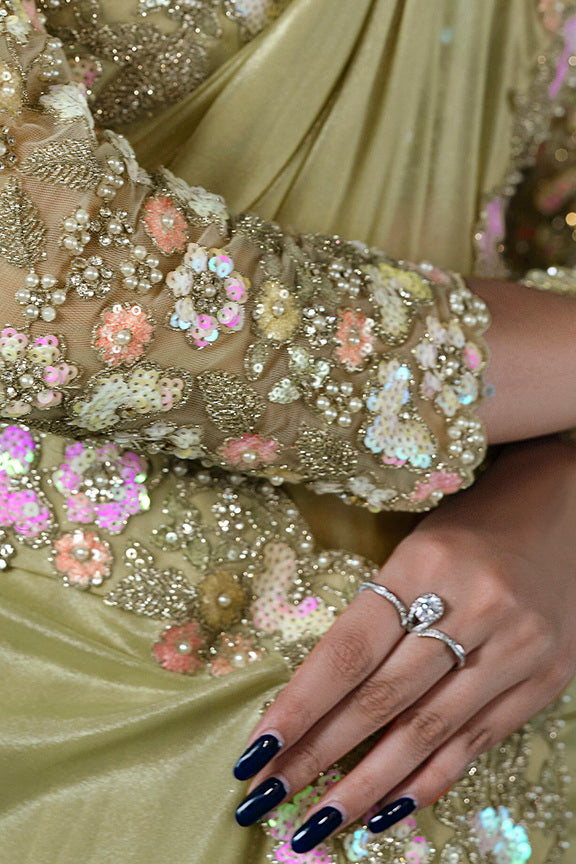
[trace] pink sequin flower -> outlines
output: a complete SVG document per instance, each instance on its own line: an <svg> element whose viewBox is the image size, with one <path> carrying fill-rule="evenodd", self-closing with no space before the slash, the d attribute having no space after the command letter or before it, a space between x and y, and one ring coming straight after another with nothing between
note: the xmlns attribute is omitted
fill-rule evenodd
<svg viewBox="0 0 576 864"><path fill-rule="evenodd" d="M220 447L219 452L227 462L235 467L241 467L245 469L256 468L272 464L276 460L279 443L274 439L265 439L256 434L247 433L236 439L229 439Z"/></svg>
<svg viewBox="0 0 576 864"><path fill-rule="evenodd" d="M82 589L100 585L104 580L110 576L113 557L109 544L94 533L76 529L57 538L54 544L55 552L54 562L57 570L63 575L65 584Z"/></svg>
<svg viewBox="0 0 576 864"><path fill-rule="evenodd" d="M420 502L426 500L435 493L437 498L439 498L446 494L452 494L458 491L462 484L462 478L455 472L437 471L431 473L428 480L420 482L416 485L411 496L412 500Z"/></svg>
<svg viewBox="0 0 576 864"><path fill-rule="evenodd" d="M357 312L351 309L339 309L338 313L339 321L335 339L337 346L334 353L338 361L350 371L356 371L362 368L366 359L373 351L374 337L373 333L374 321L366 316L361 312Z"/></svg>
<svg viewBox="0 0 576 864"><path fill-rule="evenodd" d="M179 209L175 205L170 198L164 195L158 195L147 200L143 209L143 220L150 237L164 254L169 255L183 250L188 238L188 228L186 220Z"/></svg>
<svg viewBox="0 0 576 864"><path fill-rule="evenodd" d="M139 304L115 304L111 307L104 310L101 316L102 323L95 329L95 340L94 344L104 362L112 366L122 363L131 364L137 361L143 354L147 345L153 337L154 327L144 310Z"/></svg>
<svg viewBox="0 0 576 864"><path fill-rule="evenodd" d="M18 331L11 327L5 327L0 333L0 411L4 416L19 417L30 413L33 409L46 410L60 404L63 396L62 391L77 377L79 370L77 366L66 362L60 338L54 334L42 335L31 341L26 333Z"/></svg>
<svg viewBox="0 0 576 864"><path fill-rule="evenodd" d="M229 674L237 669L242 668L260 659L263 653L258 649L254 638L250 636L244 636L240 634L233 634L221 633L214 648L216 653L209 665L210 673L214 676L219 677Z"/></svg>
<svg viewBox="0 0 576 864"><path fill-rule="evenodd" d="M159 641L153 645L153 653L156 660L167 670L183 674L192 675L205 666L202 657L202 652L205 646L205 642L200 625L194 620L181 625L174 625L165 630Z"/></svg>
<svg viewBox="0 0 576 864"><path fill-rule="evenodd" d="M99 449L77 441L66 448L64 462L53 472L52 481L58 492L64 496L70 520L74 522L87 523L92 522L113 534L121 531L131 516L149 509L150 500L145 483L148 475L148 465L145 459L133 452L121 449L110 442Z"/></svg>
<svg viewBox="0 0 576 864"><path fill-rule="evenodd" d="M52 514L48 503L37 486L37 482L31 472L36 456L37 446L31 434L24 426L5 426L0 434L0 526L4 528L12 528L19 537L28 541L35 541L52 526Z"/></svg>

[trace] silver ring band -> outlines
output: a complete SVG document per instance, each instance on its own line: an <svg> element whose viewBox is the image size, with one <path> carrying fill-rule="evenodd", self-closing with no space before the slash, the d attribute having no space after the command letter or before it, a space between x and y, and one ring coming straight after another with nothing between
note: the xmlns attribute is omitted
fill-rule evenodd
<svg viewBox="0 0 576 864"><path fill-rule="evenodd" d="M407 608L401 600L392 592L384 586L374 582L366 581L360 584L357 594L365 590L371 590L383 597L393 604L399 615L402 629L406 629L408 622L408 612Z"/></svg>
<svg viewBox="0 0 576 864"><path fill-rule="evenodd" d="M419 637L429 637L437 639L443 642L449 647L456 657L458 667L463 668L466 663L466 652L462 645L458 643L442 631L432 628L428 628L419 631L413 630L414 634Z"/></svg>

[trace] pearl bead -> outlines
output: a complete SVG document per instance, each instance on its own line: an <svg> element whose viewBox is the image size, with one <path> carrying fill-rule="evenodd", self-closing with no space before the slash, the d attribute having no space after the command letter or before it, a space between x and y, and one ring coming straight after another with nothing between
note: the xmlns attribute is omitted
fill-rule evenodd
<svg viewBox="0 0 576 864"><path fill-rule="evenodd" d="M63 224L64 229L69 232L72 233L76 231L78 227L78 221L73 217L68 217Z"/></svg>
<svg viewBox="0 0 576 864"><path fill-rule="evenodd" d="M46 275L41 278L42 287L48 290L52 289L57 283L57 279L51 275Z"/></svg>
<svg viewBox="0 0 576 864"><path fill-rule="evenodd" d="M79 547L73 551L73 556L79 561L84 561L88 560L90 556L90 552L87 548L83 547Z"/></svg>
<svg viewBox="0 0 576 864"><path fill-rule="evenodd" d="M331 422L335 420L337 416L337 410L332 407L330 407L324 411L324 415L328 422Z"/></svg>
<svg viewBox="0 0 576 864"><path fill-rule="evenodd" d="M25 373L19 377L19 382L21 386L25 389L31 388L34 384L34 378L29 374Z"/></svg>
<svg viewBox="0 0 576 864"><path fill-rule="evenodd" d="M129 345L133 338L133 335L131 330L127 328L119 330L114 337L114 341L119 345Z"/></svg>
<svg viewBox="0 0 576 864"><path fill-rule="evenodd" d="M165 229L170 230L174 228L175 220L173 216L168 214L164 214L161 218L161 224Z"/></svg>
<svg viewBox="0 0 576 864"><path fill-rule="evenodd" d="M190 655L192 651L192 647L189 642L185 641L181 641L183 642L178 643L177 649L179 653L186 655Z"/></svg>
<svg viewBox="0 0 576 864"><path fill-rule="evenodd" d="M172 531L168 531L165 536L165 538L166 542L170 545L174 545L178 543L178 536L176 532Z"/></svg>
<svg viewBox="0 0 576 864"><path fill-rule="evenodd" d="M145 262L150 268L157 268L159 265L159 260L156 256L150 255L148 255Z"/></svg>
<svg viewBox="0 0 576 864"><path fill-rule="evenodd" d="M242 461L248 465L252 465L256 463L257 459L257 455L254 451L248 450L242 454Z"/></svg>
<svg viewBox="0 0 576 864"><path fill-rule="evenodd" d="M30 305L26 308L25 313L26 317L30 320L36 320L39 316L39 311L37 307L32 305Z"/></svg>
<svg viewBox="0 0 576 864"><path fill-rule="evenodd" d="M224 594L222 594L218 596L217 601L220 606L224 608L226 608L230 606L232 602L231 598Z"/></svg>
<svg viewBox="0 0 576 864"><path fill-rule="evenodd" d="M279 303L274 303L271 308L272 314L276 317L281 317L285 312L285 308L283 304Z"/></svg>
<svg viewBox="0 0 576 864"><path fill-rule="evenodd" d="M348 403L348 407L351 413L356 413L362 409L363 405L362 400L357 397L352 397Z"/></svg>
<svg viewBox="0 0 576 864"><path fill-rule="evenodd" d="M78 224L82 226L87 224L90 218L88 212L82 209L76 211L75 217Z"/></svg>
<svg viewBox="0 0 576 864"><path fill-rule="evenodd" d="M38 286L39 282L39 276L35 273L31 273L26 276L25 281L26 286L33 288Z"/></svg>
<svg viewBox="0 0 576 864"><path fill-rule="evenodd" d="M353 386L351 382L344 382L340 384L340 391L343 395L347 396L351 396L353 392Z"/></svg>
<svg viewBox="0 0 576 864"><path fill-rule="evenodd" d="M43 306L41 310L41 316L44 321L49 323L53 321L56 317L56 311L53 307L49 306Z"/></svg>
<svg viewBox="0 0 576 864"><path fill-rule="evenodd" d="M0 142L0 157L5 155L6 154L8 149L6 144L4 142Z"/></svg>
<svg viewBox="0 0 576 864"><path fill-rule="evenodd" d="M133 276L136 270L135 266L132 262L124 261L120 266L120 270L123 276Z"/></svg>
<svg viewBox="0 0 576 864"><path fill-rule="evenodd" d="M19 289L16 293L16 298L18 302L23 304L29 302L30 298L30 291L26 289Z"/></svg>
<svg viewBox="0 0 576 864"><path fill-rule="evenodd" d="M138 261L145 261L147 255L147 251L145 247L141 246L136 246L131 252Z"/></svg>
<svg viewBox="0 0 576 864"><path fill-rule="evenodd" d="M142 279L138 281L138 289L139 291L144 293L150 290L151 286L151 284L149 280L145 279Z"/></svg>
<svg viewBox="0 0 576 864"><path fill-rule="evenodd" d="M83 274L85 279L90 282L94 282L98 280L100 275L98 269L92 266L87 266L84 270Z"/></svg>
<svg viewBox="0 0 576 864"><path fill-rule="evenodd" d="M349 414L343 413L338 418L338 425L343 428L347 428L350 427L352 420Z"/></svg>
<svg viewBox="0 0 576 864"><path fill-rule="evenodd" d="M51 293L53 294L51 296L53 304L62 305L65 301L67 296L65 290L59 289Z"/></svg>
<svg viewBox="0 0 576 864"><path fill-rule="evenodd" d="M138 286L138 280L136 276L129 276L123 280L125 286L131 290L135 290Z"/></svg>
<svg viewBox="0 0 576 864"><path fill-rule="evenodd" d="M162 282L163 277L162 273L160 271L153 269L150 273L149 279L152 284L158 284L161 280Z"/></svg>
<svg viewBox="0 0 576 864"><path fill-rule="evenodd" d="M319 410L324 411L330 407L330 401L325 396L321 396L316 399L316 406Z"/></svg>

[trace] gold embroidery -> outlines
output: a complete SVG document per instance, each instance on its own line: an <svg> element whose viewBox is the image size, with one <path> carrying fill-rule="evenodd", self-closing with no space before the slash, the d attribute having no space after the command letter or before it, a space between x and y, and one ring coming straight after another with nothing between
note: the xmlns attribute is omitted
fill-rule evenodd
<svg viewBox="0 0 576 864"><path fill-rule="evenodd" d="M31 267L38 261L46 256L45 247L46 229L33 202L15 178L10 178L7 184L0 192L0 256L4 258L11 264L18 267Z"/></svg>
<svg viewBox="0 0 576 864"><path fill-rule="evenodd" d="M92 147L89 142L72 140L45 145L38 149L20 165L20 169L23 174L35 177L50 183L61 184L71 189L82 190L97 188L103 176L102 168L95 158Z"/></svg>

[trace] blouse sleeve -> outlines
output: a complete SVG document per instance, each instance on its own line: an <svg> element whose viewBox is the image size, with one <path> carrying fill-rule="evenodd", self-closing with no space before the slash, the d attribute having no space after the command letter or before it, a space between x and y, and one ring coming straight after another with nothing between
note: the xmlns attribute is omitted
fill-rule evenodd
<svg viewBox="0 0 576 864"><path fill-rule="evenodd" d="M138 165L127 141L112 132L96 129L81 88L70 81L60 42L46 34L29 1L0 0L0 271L3 298L0 315L0 412L4 418L21 418L38 427L74 437L100 436L189 459L201 459L226 469L269 476L272 482L304 482L319 492L331 492L374 509L428 510L444 495L470 484L485 451L485 434L474 410L480 399L486 355L481 336L488 324L487 309L457 275L389 259L384 253L334 237L295 235L249 214L232 215L221 198L183 182L164 169L149 177Z"/></svg>

